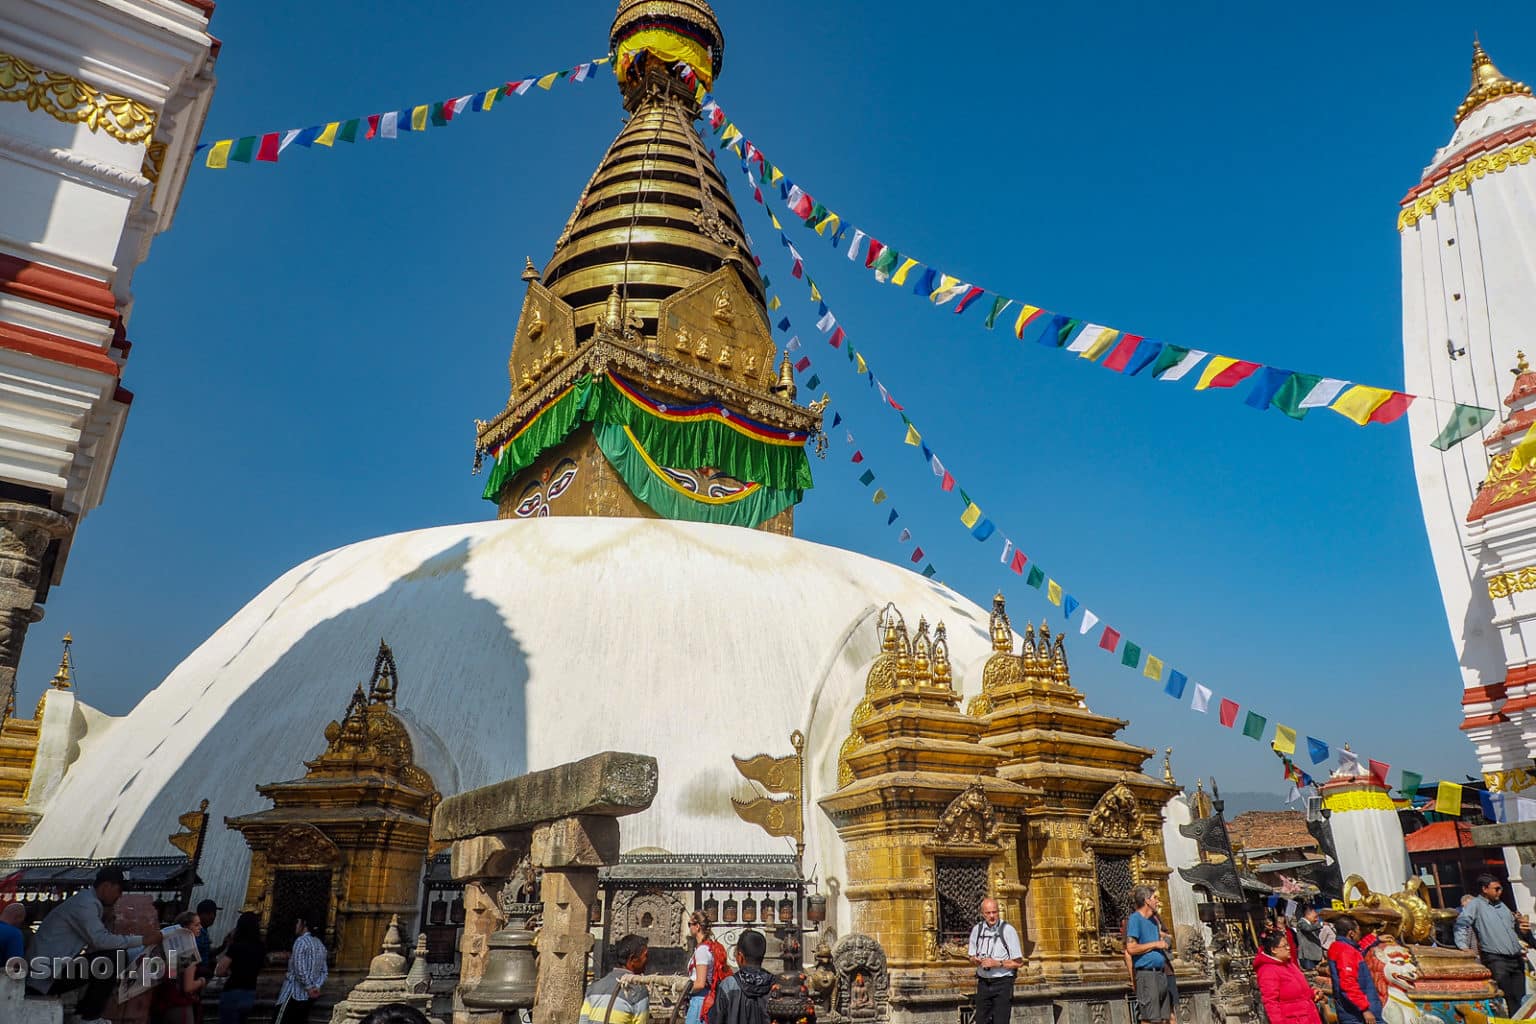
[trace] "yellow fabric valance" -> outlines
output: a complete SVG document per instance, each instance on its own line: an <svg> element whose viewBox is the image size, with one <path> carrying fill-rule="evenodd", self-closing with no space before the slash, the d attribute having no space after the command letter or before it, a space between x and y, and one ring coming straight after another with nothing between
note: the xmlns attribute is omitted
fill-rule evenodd
<svg viewBox="0 0 1536 1024"><path fill-rule="evenodd" d="M638 30L624 38L619 44L617 53L618 71L621 76L627 72L639 52L647 51L668 65L683 62L693 69L706 88L712 87L712 63L707 49L703 44L667 29L652 27Z"/></svg>

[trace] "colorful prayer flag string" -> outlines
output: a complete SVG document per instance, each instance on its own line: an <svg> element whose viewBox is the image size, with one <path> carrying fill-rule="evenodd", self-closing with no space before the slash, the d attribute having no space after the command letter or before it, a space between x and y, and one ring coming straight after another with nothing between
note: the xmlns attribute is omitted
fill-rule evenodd
<svg viewBox="0 0 1536 1024"><path fill-rule="evenodd" d="M1200 391L1231 389L1252 379L1244 404L1261 411L1272 407L1299 421L1313 408L1329 408L1359 425L1395 423L1416 400L1449 407L1448 419L1431 445L1443 451L1480 432L1495 417L1492 409L1267 366L1252 361L1164 343L1045 310L960 279L898 251L856 226L845 255L856 262L865 242L865 265L879 282L903 288L914 280L913 292L940 307L955 303L951 312L960 314L989 295L993 299L983 327L993 329L1004 311L1017 305L1012 331L1022 341L1027 330L1040 323L1036 340L1047 347L1063 349L1119 373L1136 376L1150 364L1153 379L1178 382L1191 374L1209 357L1193 388ZM789 212L807 228L823 236L832 228L835 248L849 227L848 222L788 178L726 115L715 96L696 85L696 94L722 143L741 158L757 201L762 202L762 191L747 165L755 161L765 181L777 183ZM803 274L803 259L784 236L783 243L796 255L792 276Z"/></svg>
<svg viewBox="0 0 1536 1024"><path fill-rule="evenodd" d="M230 163L278 162L292 144L308 149L318 146L333 148L336 142L351 143L379 138L396 139L403 132L424 131L431 127L445 127L464 113L490 111L498 98L525 95L534 84L547 91L559 79L575 82L587 81L597 66L610 63L607 56L565 70L508 81L503 84L435 102L415 104L402 109L330 122L301 129L293 129L199 144L195 152L207 151L203 166L214 169L226 169Z"/></svg>

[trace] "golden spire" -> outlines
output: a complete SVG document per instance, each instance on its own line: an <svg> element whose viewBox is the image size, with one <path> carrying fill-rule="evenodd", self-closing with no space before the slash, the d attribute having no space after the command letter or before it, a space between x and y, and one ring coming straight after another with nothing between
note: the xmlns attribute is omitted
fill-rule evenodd
<svg viewBox="0 0 1536 1024"><path fill-rule="evenodd" d="M1517 366L1509 371L1517 377L1530 371L1530 367L1525 353L1521 350L1517 350Z"/></svg>
<svg viewBox="0 0 1536 1024"><path fill-rule="evenodd" d="M1175 785L1176 781L1171 769L1171 756L1173 752L1172 746L1165 748L1163 767L1163 780L1170 785Z"/></svg>
<svg viewBox="0 0 1536 1024"><path fill-rule="evenodd" d="M1532 96L1532 89L1523 83L1510 79L1501 73L1475 38L1472 68L1472 77L1470 90L1456 112L1455 121L1458 125L1474 110L1490 101L1506 96L1517 95Z"/></svg>
<svg viewBox="0 0 1536 1024"><path fill-rule="evenodd" d="M778 382L770 389L774 394L791 402L795 399L797 392L793 374L793 369L787 350L780 364Z"/></svg>
<svg viewBox="0 0 1536 1024"><path fill-rule="evenodd" d="M395 706L397 702L399 689L398 675L391 648L382 638L376 656L375 665L370 683L368 696L371 703Z"/></svg>
<svg viewBox="0 0 1536 1024"><path fill-rule="evenodd" d="M70 656L70 650L72 643L72 634L66 633L62 641L63 649L58 669L51 682L51 688L58 690L69 690L72 685L72 666Z"/></svg>
<svg viewBox="0 0 1536 1024"><path fill-rule="evenodd" d="M525 267L520 278L526 282L539 281L541 276L530 257L525 256Z"/></svg>

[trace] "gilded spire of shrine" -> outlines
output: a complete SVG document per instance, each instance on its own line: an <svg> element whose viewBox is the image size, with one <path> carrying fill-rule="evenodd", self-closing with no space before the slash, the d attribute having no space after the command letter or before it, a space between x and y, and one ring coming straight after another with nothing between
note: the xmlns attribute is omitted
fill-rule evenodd
<svg viewBox="0 0 1536 1024"><path fill-rule="evenodd" d="M1494 64L1475 37L1474 44L1471 86L1468 93L1456 112L1455 121L1458 125L1474 110L1491 101L1506 96L1517 95L1532 96L1532 90L1528 85L1508 78Z"/></svg>
<svg viewBox="0 0 1536 1024"><path fill-rule="evenodd" d="M50 684L53 689L62 690L72 689L72 666L70 650L72 645L72 634L66 633L62 642L63 648L58 668Z"/></svg>

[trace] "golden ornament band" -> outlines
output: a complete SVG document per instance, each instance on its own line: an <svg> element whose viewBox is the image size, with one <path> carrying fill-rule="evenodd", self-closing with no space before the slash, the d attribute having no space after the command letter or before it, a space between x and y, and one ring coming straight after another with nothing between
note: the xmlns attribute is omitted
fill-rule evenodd
<svg viewBox="0 0 1536 1024"><path fill-rule="evenodd" d="M73 76L44 70L12 54L0 51L0 101L25 102L29 110L42 110L60 122L84 124L94 132L99 130L124 143L133 144L147 142L152 138L158 119L158 113L148 105L127 97L104 92Z"/></svg>
<svg viewBox="0 0 1536 1024"><path fill-rule="evenodd" d="M1468 190L1472 181L1490 174L1502 172L1512 164L1526 165L1536 153L1536 141L1528 141L1492 154L1471 159L1461 168L1451 173L1446 180L1419 196L1401 211L1398 220L1398 230L1414 226L1419 219L1430 214L1440 204L1450 202L1455 192Z"/></svg>

